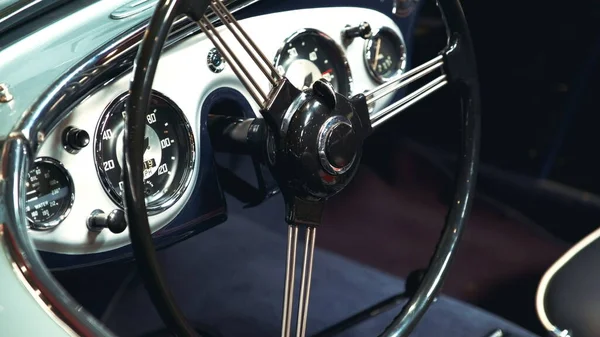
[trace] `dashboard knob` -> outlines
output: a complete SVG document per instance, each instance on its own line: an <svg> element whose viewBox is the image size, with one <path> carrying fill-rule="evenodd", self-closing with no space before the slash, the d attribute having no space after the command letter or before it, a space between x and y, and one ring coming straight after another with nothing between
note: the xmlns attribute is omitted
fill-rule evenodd
<svg viewBox="0 0 600 337"><path fill-rule="evenodd" d="M342 34L343 40L350 41L357 37L360 37L364 39L368 39L372 34L372 30L370 24L366 22L363 22L354 26L348 25L343 29Z"/></svg>
<svg viewBox="0 0 600 337"><path fill-rule="evenodd" d="M73 127L69 127L64 130L63 135L63 145L66 150L71 153L76 153L85 147L90 143L90 137L87 131Z"/></svg>
<svg viewBox="0 0 600 337"><path fill-rule="evenodd" d="M116 234L121 233L127 228L127 224L125 219L124 212L120 209L116 209L107 214L100 210L94 210L87 220L87 226L90 231L99 232L103 230L104 228L108 228L111 232Z"/></svg>

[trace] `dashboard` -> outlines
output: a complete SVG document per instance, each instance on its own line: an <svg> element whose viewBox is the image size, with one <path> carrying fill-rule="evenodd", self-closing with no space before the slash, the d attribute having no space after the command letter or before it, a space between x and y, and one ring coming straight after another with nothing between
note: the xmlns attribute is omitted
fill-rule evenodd
<svg viewBox="0 0 600 337"><path fill-rule="evenodd" d="M122 211L122 179L121 175L124 119L131 71L128 71L82 100L47 136L38 152L36 162L27 175L25 209L29 223L30 235L50 268L59 269L100 263L130 256L129 239ZM237 113L223 110L224 106L244 106L253 117L261 118L258 106L207 37L202 34L194 34L167 48L161 57L154 81L151 107L146 116L144 164L144 183L151 230L158 246L164 247L217 225L226 219L226 203L219 181L207 127L209 115ZM284 8L290 1L279 1L280 11L259 15L254 14L270 1L264 1L249 7L238 16L240 23L281 74L286 76L297 88L304 89L320 78L327 79L340 93L351 95L364 92L406 71L410 64L410 25L405 17L411 14L386 2L387 11L358 7L335 7L296 9ZM219 32L266 93L271 85L224 27L218 27ZM400 97L401 91L394 96L381 100L369 108L372 114Z"/></svg>

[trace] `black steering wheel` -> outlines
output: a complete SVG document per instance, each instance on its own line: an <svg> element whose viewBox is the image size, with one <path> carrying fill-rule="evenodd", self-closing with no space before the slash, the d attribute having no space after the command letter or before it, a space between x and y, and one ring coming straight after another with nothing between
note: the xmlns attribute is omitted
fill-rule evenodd
<svg viewBox="0 0 600 337"><path fill-rule="evenodd" d="M235 125L248 135L242 141L255 140L251 147L260 149L258 155L270 169L278 183L286 204L286 220L289 225L287 272L283 308L282 336L289 336L293 306L293 288L298 228L306 228L307 237L302 276L298 321L299 335L305 336L315 235L325 202L348 184L358 169L363 142L376 127L417 101L445 85L450 85L462 102L461 151L454 198L446 218L445 226L426 272L416 292L380 336L408 336L439 292L456 251L472 203L477 171L480 139L480 97L474 52L467 24L459 0L437 0L449 35L447 47L431 60L363 94L347 97L337 93L327 81L320 80L304 91L299 90L277 72L229 12L220 0L160 0L138 51L126 114L124 188L125 211L132 245L141 275L152 300L165 323L176 336L192 336L197 335L174 301L159 267L148 222L143 185L143 155L145 115L148 110L153 80L161 52L171 26L177 16L185 15L197 23L223 55L239 79L258 104L262 117ZM270 92L266 93L229 47L206 14L210 6L212 18L218 19L244 49L271 84ZM391 105L370 114L368 105L433 71L440 71L440 76Z"/></svg>

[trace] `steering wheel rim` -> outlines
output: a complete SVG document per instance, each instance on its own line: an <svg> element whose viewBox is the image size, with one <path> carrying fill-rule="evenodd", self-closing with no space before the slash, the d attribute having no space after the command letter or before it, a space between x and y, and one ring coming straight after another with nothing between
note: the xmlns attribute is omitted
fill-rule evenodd
<svg viewBox="0 0 600 337"><path fill-rule="evenodd" d="M125 186L123 196L131 243L141 276L152 300L165 324L178 336L195 336L195 332L176 303L163 276L157 259L148 221L143 188L143 170L140 164L143 158L144 120L149 104L153 80L161 53L171 25L178 16L184 14L199 23L212 0L159 0L137 54L130 86L125 122L124 160L123 179ZM477 175L480 140L480 94L474 53L468 26L459 0L437 0L447 30L448 42L447 48L440 53L444 61L444 71L450 84L454 84L462 103L462 113L461 152L454 197L446 218L443 230L422 282L415 293L380 336L404 337L410 334L439 292L457 248L466 221L470 212Z"/></svg>

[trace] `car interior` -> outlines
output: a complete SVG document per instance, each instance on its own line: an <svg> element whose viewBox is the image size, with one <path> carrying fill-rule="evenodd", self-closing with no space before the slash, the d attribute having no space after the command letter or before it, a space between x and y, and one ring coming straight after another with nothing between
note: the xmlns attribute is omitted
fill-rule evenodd
<svg viewBox="0 0 600 337"><path fill-rule="evenodd" d="M505 3L464 0L125 0L32 1L0 1L0 183L2 200L0 236L38 294L74 336L279 336L600 337L600 275L595 268L599 260L600 161L595 160L596 93L599 87L600 36L593 25L600 17L600 5L594 1ZM2 319L4 301L0 295L0 336L38 336L33 325L8 326Z"/></svg>

